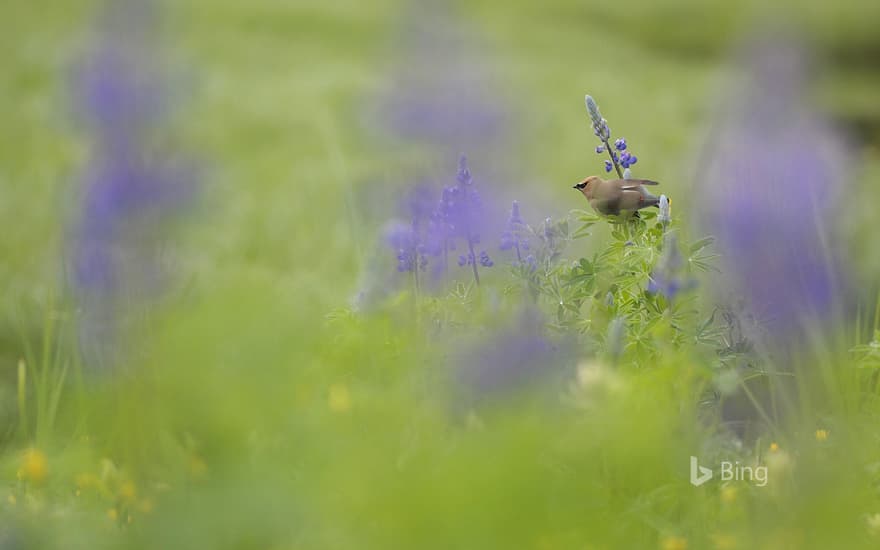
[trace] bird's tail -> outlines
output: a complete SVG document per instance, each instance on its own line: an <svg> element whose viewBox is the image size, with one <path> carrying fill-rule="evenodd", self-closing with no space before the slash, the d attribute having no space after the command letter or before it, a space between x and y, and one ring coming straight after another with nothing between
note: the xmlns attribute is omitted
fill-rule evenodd
<svg viewBox="0 0 880 550"><path fill-rule="evenodd" d="M643 198L643 201L646 206L650 206L659 207L660 197L653 195L648 195Z"/></svg>
<svg viewBox="0 0 880 550"><path fill-rule="evenodd" d="M638 190L642 194L641 202L644 206L641 207L647 207L652 206L659 207L659 203L660 197L651 193L643 186L639 186Z"/></svg>

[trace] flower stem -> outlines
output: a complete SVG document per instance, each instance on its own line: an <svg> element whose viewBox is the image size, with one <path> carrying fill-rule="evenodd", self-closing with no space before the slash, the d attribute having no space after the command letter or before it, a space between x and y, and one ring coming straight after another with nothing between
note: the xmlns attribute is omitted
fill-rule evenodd
<svg viewBox="0 0 880 550"><path fill-rule="evenodd" d="M620 179L623 179L623 174L621 169L617 161L609 143L609 139L602 139L603 142L611 160L617 172Z"/></svg>
<svg viewBox="0 0 880 550"><path fill-rule="evenodd" d="M470 235L468 238L468 244L470 256L469 257L472 262L472 268L476 284L479 288L480 283L477 266L477 259L474 251L472 238L471 240Z"/></svg>

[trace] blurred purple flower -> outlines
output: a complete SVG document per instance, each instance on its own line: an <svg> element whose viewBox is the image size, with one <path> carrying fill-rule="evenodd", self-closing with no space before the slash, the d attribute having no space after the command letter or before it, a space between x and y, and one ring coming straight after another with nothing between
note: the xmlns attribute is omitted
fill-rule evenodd
<svg viewBox="0 0 880 550"><path fill-rule="evenodd" d="M845 158L839 137L820 117L804 105L804 92L807 88L805 58L798 46L776 41L759 41L749 48L746 65L749 75L747 83L728 101L702 159L705 164L698 189L703 226L715 235L722 258L725 290L746 299L751 315L761 320L771 337L790 336L808 322L833 315L843 299L844 264L833 252L831 231L837 195L847 180Z"/></svg>
<svg viewBox="0 0 880 550"><path fill-rule="evenodd" d="M95 138L106 151L131 147L130 140L143 137L142 133L162 119L167 107L167 90L163 79L157 78L158 69L156 65L154 27L157 15L154 3L150 1L121 0L108 5L101 18L99 44L75 69L73 93L79 108L77 112L89 122Z"/></svg>
<svg viewBox="0 0 880 550"><path fill-rule="evenodd" d="M461 239L468 252L459 256L458 264L463 267L471 265L476 284L479 284L478 263L484 267L490 267L494 265L485 250L481 251L478 258L474 246L480 243L480 234L485 225L485 211L480 194L476 188L465 158L462 154L459 161L455 184L444 188L438 205L427 228L427 234L425 240L428 244L427 248L434 255L443 256L443 264L446 265L448 252L455 249L457 239Z"/></svg>
<svg viewBox="0 0 880 550"><path fill-rule="evenodd" d="M521 218L519 204L517 201L513 201L509 218L504 232L502 233L500 249L504 251L513 249L516 253L517 265L523 264L523 252L529 251L528 228Z"/></svg>
<svg viewBox="0 0 880 550"><path fill-rule="evenodd" d="M380 106L380 123L405 140L427 143L447 154L462 150L486 152L486 148L499 141L506 135L505 128L506 112L498 98L491 90L490 64L481 62L478 49L464 27L445 9L443 2L413 1L406 17L406 32L396 50L402 53L402 58L390 80L394 83Z"/></svg>
<svg viewBox="0 0 880 550"><path fill-rule="evenodd" d="M462 156L459 161L455 184L443 188L439 202L432 209L432 194L429 185L416 186L405 201L409 224L395 223L386 233L386 241L395 251L399 271L424 271L428 264L428 256L440 259L433 264L438 268L433 274L435 278L443 274L439 270L447 270L449 252L456 250L457 241L462 241L466 251L458 256L458 266L472 266L475 282L479 284L478 265L487 268L495 266L487 251L477 249L481 233L486 226L486 217L481 197L475 185L467 164L466 158Z"/></svg>
<svg viewBox="0 0 880 550"><path fill-rule="evenodd" d="M70 246L71 282L79 297L84 318L82 324L84 349L109 346L114 324L153 295L161 284L167 259L161 237L172 217L192 201L194 177L192 168L171 160L150 145L157 143L163 109L162 80L151 47L149 2L120 2L109 7L98 45L77 72L74 91L92 131L93 155L84 177L80 210Z"/></svg>
<svg viewBox="0 0 880 550"><path fill-rule="evenodd" d="M651 294L658 294L664 296L669 302L673 301L680 292L689 290L696 286L696 281L684 274L684 262L678 247L677 239L670 233L665 235L663 246L663 252L649 279L646 291Z"/></svg>
<svg viewBox="0 0 880 550"><path fill-rule="evenodd" d="M554 372L554 367L558 366L562 357L561 348L545 336L539 315L535 313L524 313L514 324L482 338L480 342L466 348L456 355L454 360L457 364L460 382L471 392L478 394L513 388L535 380L540 376Z"/></svg>
<svg viewBox="0 0 880 550"><path fill-rule="evenodd" d="M392 224L386 231L386 241L396 254L397 264L397 271L402 272L424 271L427 264L427 259L424 248L420 241L416 222L409 224L398 222Z"/></svg>

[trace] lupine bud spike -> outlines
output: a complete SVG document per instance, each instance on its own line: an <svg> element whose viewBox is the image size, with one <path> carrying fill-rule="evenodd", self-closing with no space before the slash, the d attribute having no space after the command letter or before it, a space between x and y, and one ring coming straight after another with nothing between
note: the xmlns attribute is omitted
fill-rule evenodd
<svg viewBox="0 0 880 550"><path fill-rule="evenodd" d="M661 195L659 201L659 208L658 221L665 226L671 221L670 203L666 195Z"/></svg>

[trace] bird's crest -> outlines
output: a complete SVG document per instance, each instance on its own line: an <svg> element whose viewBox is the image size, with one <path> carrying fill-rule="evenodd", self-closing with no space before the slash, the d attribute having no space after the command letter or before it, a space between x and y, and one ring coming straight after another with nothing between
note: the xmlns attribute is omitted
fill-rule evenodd
<svg viewBox="0 0 880 550"><path fill-rule="evenodd" d="M590 176L573 186L574 189L582 190L588 186L592 181L599 179L598 176Z"/></svg>

